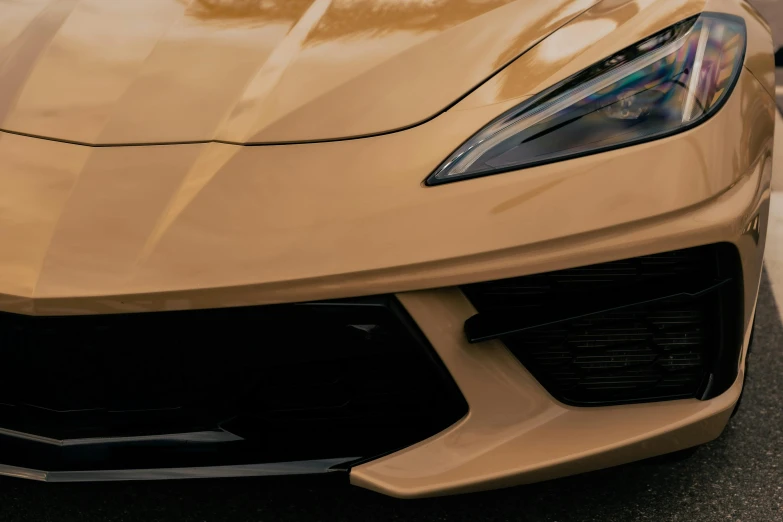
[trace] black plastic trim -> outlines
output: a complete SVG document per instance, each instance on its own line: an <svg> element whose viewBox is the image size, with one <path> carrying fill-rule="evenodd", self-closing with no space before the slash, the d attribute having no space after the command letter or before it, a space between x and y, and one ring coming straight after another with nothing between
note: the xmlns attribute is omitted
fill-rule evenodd
<svg viewBox="0 0 783 522"><path fill-rule="evenodd" d="M692 299L712 292L732 281L728 278L705 285L697 283L677 288L677 285L660 285L656 283L649 283L643 287L639 287L619 296L594 296L588 301L578 301L577 307L566 304L561 308L547 313L530 316L522 320L514 313L475 314L466 321L464 326L467 339L472 344L508 336L528 330L609 312L665 300L678 299Z"/></svg>
<svg viewBox="0 0 783 522"><path fill-rule="evenodd" d="M744 335L744 296L741 259L736 246L730 243L718 243L545 273L465 285L461 289L479 312L465 322L465 335L472 344L499 338L558 401L573 406L599 406L691 398L705 400L718 396L730 388L737 378ZM620 392L594 386L600 382L612 383L618 376L639 387ZM698 354L697 362L681 367L680 358ZM663 390L657 383L667 383ZM611 361L607 366L599 360ZM639 378L654 380L633 381Z"/></svg>
<svg viewBox="0 0 783 522"><path fill-rule="evenodd" d="M0 312L0 360L4 379L0 379L0 467L80 474L107 481L112 476L158 478L219 473L266 474L275 467L267 464L341 459L330 467L347 468L358 459L369 459L409 446L448 428L467 414L469 407L453 378L415 322L393 294L327 301L200 310L83 316L30 316Z"/></svg>

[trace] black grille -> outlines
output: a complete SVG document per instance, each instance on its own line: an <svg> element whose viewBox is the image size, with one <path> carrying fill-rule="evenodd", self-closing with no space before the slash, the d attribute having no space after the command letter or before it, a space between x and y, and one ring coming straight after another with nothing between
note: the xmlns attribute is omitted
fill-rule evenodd
<svg viewBox="0 0 783 522"><path fill-rule="evenodd" d="M496 330L496 334L553 396L566 403L577 405L594 405L714 396L728 388L736 376L741 337L741 276L736 248L728 244L718 244L529 276L463 286L463 290L480 314L472 319L478 325L479 318ZM654 299L650 296L674 295L687 288L687 293L670 298ZM501 316L511 327L497 328ZM515 321L525 323L517 329L513 327Z"/></svg>
<svg viewBox="0 0 783 522"><path fill-rule="evenodd" d="M154 448L133 453L132 462L113 462L110 467L136 467L148 456L156 456L146 466L211 465L250 462L254 463L349 457L370 457L409 445L441 431L464 415L468 407L444 367L395 298L381 296L328 302L194 311L70 317L33 317L0 313L0 427L57 439L135 436L223 429L245 439L195 451L189 446L186 457ZM61 465L69 470L107 465L105 461L74 458L62 450L57 458L36 454L50 461L30 464L26 455L10 454L0 444L0 462L52 470Z"/></svg>

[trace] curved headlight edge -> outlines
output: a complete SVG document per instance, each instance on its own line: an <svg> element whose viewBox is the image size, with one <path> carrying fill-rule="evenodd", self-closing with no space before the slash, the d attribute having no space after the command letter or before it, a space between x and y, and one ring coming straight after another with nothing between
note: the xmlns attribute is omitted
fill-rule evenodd
<svg viewBox="0 0 783 522"><path fill-rule="evenodd" d="M434 185L513 170L613 149L667 136L702 123L719 109L728 97L740 73L746 46L745 23L740 17L713 13L702 13L667 28L570 77L513 108L491 122L462 145L427 178L426 185Z"/></svg>

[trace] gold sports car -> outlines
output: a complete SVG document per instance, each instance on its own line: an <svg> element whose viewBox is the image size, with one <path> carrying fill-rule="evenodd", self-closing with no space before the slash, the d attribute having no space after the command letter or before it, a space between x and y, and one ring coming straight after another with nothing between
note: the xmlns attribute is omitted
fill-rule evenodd
<svg viewBox="0 0 783 522"><path fill-rule="evenodd" d="M768 25L745 0L0 0L0 474L54 482L326 473L343 475L354 485L402 498L449 494L549 479L695 447L720 436L741 397L761 272L768 216L775 104L772 42Z"/></svg>

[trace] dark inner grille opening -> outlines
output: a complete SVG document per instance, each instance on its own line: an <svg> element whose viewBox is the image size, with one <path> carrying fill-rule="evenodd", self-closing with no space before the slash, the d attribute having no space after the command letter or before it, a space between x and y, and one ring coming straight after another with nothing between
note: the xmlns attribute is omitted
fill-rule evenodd
<svg viewBox="0 0 783 522"><path fill-rule="evenodd" d="M51 470L106 469L216 465L373 456L405 447L445 429L467 413L467 405L445 368L400 304L391 295L325 302L191 311L92 316L42 317L0 314L0 428L57 439L140 436L222 429L241 437L243 441L156 447L152 445L113 446L100 454L69 448L19 452L18 441L0 441L0 463Z"/></svg>
<svg viewBox="0 0 783 522"><path fill-rule="evenodd" d="M535 327L497 336L554 397L566 403L576 405L599 405L687 398L707 398L720 394L732 384L736 375L741 344L742 298L741 272L737 250L731 244L716 244L547 273L462 286L462 290L476 308L483 323L494 325L499 317L522 323L531 317ZM634 302L634 295L648 295L660 288L664 295L672 295L682 289L709 288L717 282L724 282L716 288L693 297L686 295L611 309L607 303L626 304ZM595 304L601 313L583 314Z"/></svg>

